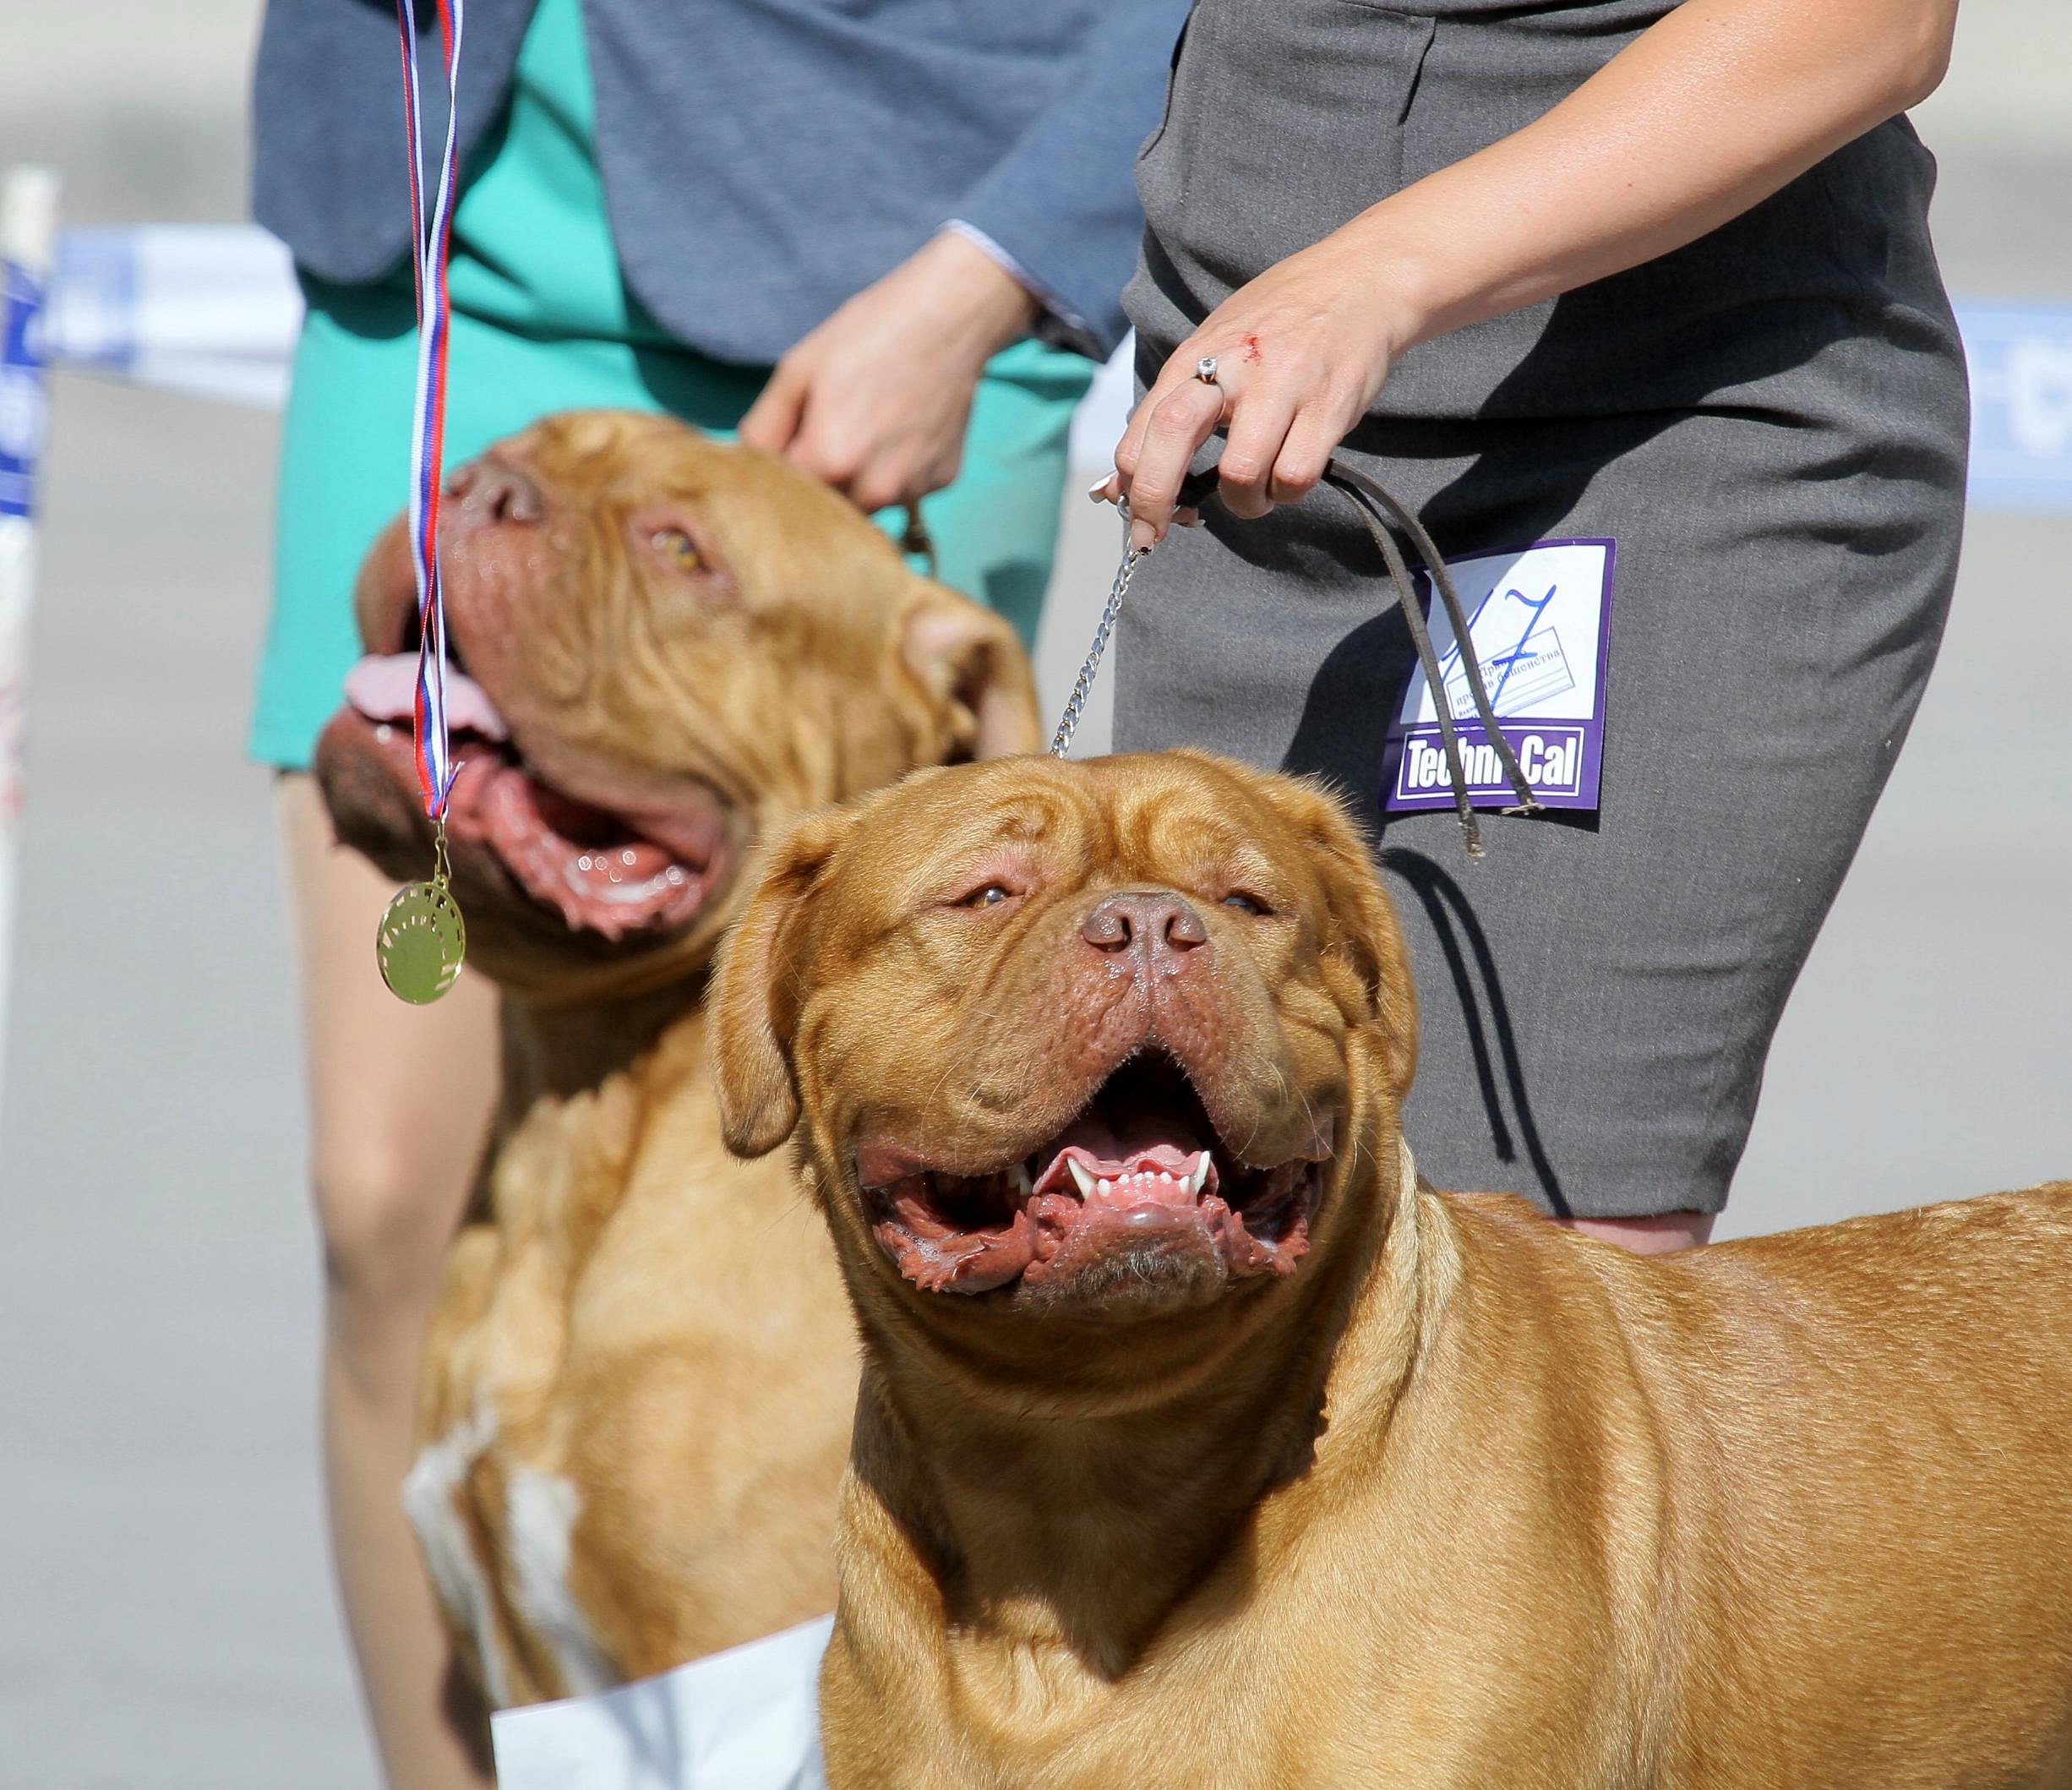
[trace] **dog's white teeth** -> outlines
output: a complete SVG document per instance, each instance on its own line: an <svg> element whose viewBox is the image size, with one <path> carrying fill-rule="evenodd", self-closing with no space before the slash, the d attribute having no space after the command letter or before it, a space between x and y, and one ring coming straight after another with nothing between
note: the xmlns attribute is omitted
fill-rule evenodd
<svg viewBox="0 0 2072 1790"><path fill-rule="evenodd" d="M1097 1189L1099 1195L1104 1198L1110 1196L1114 1191L1114 1182L1104 1177L1097 1182Z"/></svg>
<svg viewBox="0 0 2072 1790"><path fill-rule="evenodd" d="M1012 1185L1017 1198L1028 1198L1033 1192L1033 1184L1029 1172L1025 1164L1017 1162L1011 1171Z"/></svg>
<svg viewBox="0 0 2072 1790"><path fill-rule="evenodd" d="M1190 1192L1198 1197L1203 1190L1210 1166L1210 1154L1205 1150L1199 1154L1194 1170L1187 1178Z"/></svg>

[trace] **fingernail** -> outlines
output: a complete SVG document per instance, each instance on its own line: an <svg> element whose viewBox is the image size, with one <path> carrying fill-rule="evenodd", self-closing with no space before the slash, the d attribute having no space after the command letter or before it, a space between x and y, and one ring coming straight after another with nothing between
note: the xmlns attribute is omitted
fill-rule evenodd
<svg viewBox="0 0 2072 1790"><path fill-rule="evenodd" d="M1132 523L1130 532L1131 546L1137 550L1148 550L1157 543L1158 533L1148 521L1140 519Z"/></svg>
<svg viewBox="0 0 2072 1790"><path fill-rule="evenodd" d="M1095 503L1112 501L1113 496L1110 489L1111 478L1105 476L1096 481L1087 488L1086 496Z"/></svg>

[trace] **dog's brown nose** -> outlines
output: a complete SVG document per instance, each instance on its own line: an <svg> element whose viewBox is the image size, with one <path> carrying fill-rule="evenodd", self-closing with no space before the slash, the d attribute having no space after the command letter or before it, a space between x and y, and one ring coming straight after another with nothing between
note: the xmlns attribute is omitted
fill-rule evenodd
<svg viewBox="0 0 2072 1790"><path fill-rule="evenodd" d="M1171 890L1125 891L1103 899L1088 912L1082 925L1082 937L1098 950L1111 955L1133 954L1174 970L1183 967L1196 950L1208 944L1208 931L1199 914L1184 898Z"/></svg>
<svg viewBox="0 0 2072 1790"><path fill-rule="evenodd" d="M462 520L479 525L496 522L537 523L544 518L544 502L538 486L527 473L503 459L485 456L455 469L446 480L445 491L449 499L457 499Z"/></svg>

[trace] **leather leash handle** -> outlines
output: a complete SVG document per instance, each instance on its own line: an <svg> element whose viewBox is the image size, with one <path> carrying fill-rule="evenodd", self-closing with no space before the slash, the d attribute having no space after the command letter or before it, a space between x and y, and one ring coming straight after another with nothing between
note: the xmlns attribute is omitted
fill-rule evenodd
<svg viewBox="0 0 2072 1790"><path fill-rule="evenodd" d="M1459 824L1469 856L1482 856L1479 825L1469 797L1455 718L1408 561L1393 531L1399 527L1421 561L1449 619L1479 723L1518 799L1504 814L1528 816L1545 812L1494 712L1462 602L1443 556L1415 514L1377 479L1333 456L1322 478L1358 511L1381 554L1432 698ZM1220 468L1214 463L1187 473L1175 495L1176 506L1199 510L1219 489Z"/></svg>
<svg viewBox="0 0 2072 1790"><path fill-rule="evenodd" d="M1484 855L1450 699L1405 554L1393 532L1399 526L1420 557L1448 617L1479 723L1519 799L1505 814L1529 816L1544 811L1494 712L1461 599L1442 555L1415 513L1372 477L1332 456L1322 478L1358 511L1383 559L1432 700L1459 826L1469 856ZM1050 746L1052 756L1066 756L1115 627L1135 566L1150 550L1130 545L1126 533L1122 558L1089 649ZM1188 472L1175 493L1175 506L1199 510L1219 488L1219 468L1214 464Z"/></svg>
<svg viewBox="0 0 2072 1790"><path fill-rule="evenodd" d="M1526 816L1545 812L1496 717L1459 595L1443 557L1416 515L1372 477L1333 457L1322 476L1360 511L1388 567L1432 696L1459 822L1470 857L1482 855L1478 827L1469 794L1451 704L1405 558L1388 524L1391 517L1402 527L1421 559L1448 615L1479 723L1518 799L1504 814Z"/></svg>

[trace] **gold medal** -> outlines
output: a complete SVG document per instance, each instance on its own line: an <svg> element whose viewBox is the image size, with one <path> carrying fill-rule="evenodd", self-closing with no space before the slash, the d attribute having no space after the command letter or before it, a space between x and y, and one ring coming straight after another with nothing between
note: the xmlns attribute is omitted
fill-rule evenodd
<svg viewBox="0 0 2072 1790"><path fill-rule="evenodd" d="M432 880L409 885L396 894L384 912L377 935L377 959L383 980L392 993L406 1001L421 1005L437 1001L450 988L461 969L466 951L466 931L461 911L448 887L449 870L443 821L435 832L435 864Z"/></svg>

